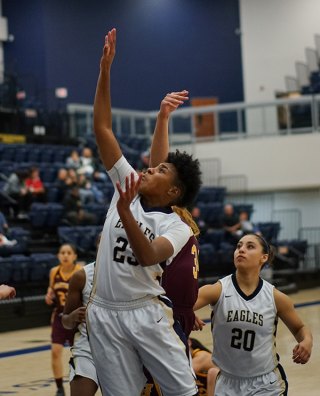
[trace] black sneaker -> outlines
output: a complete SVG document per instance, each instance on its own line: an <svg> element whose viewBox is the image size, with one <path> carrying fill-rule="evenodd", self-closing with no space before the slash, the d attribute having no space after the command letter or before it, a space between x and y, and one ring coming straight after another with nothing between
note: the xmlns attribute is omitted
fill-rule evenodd
<svg viewBox="0 0 320 396"><path fill-rule="evenodd" d="M55 396L65 396L65 392L63 386L62 388L58 388Z"/></svg>

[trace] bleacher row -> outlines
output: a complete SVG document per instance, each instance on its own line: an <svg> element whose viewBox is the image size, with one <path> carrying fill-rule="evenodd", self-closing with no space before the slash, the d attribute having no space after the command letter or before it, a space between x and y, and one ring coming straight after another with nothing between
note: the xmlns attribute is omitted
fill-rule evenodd
<svg viewBox="0 0 320 396"><path fill-rule="evenodd" d="M94 256L96 238L102 228L109 203L113 193L113 185L108 181L103 181L99 183L106 199L106 204L98 204L94 203L85 205L85 209L96 215L97 224L93 226L67 226L63 221L64 206L57 201L58 191L54 184L54 180L59 167L64 166L66 158L75 147L68 146L40 145L6 145L0 144L0 160L1 172L7 176L18 167L34 165L39 166L43 180L47 189L47 203L33 203L29 212L28 225L29 229L15 226L11 230L10 239L14 239L18 242L14 247L0 247L0 262L3 273L0 279L14 284L18 282L37 281L37 279L48 280L48 270L53 262L57 263L56 250L47 256L42 255L36 256L38 252L30 251L29 246L34 231L50 232L56 235L59 243L71 243L75 245L82 256L86 258L88 252ZM203 187L200 191L196 204L199 208L208 228L208 232L200 238L200 277L204 278L208 277L225 275L233 271L233 256L234 246L225 240L225 234L221 227L220 220L226 199L226 189L222 187ZM267 240L275 245L282 242L278 238L281 225L277 222L261 222L256 225ZM253 205L249 204L234 204L235 213L246 211L250 218L254 210ZM305 246L299 245L299 241L286 241L287 244L292 244L297 251L305 252ZM131 147L139 147L134 143L130 141Z"/></svg>
<svg viewBox="0 0 320 396"><path fill-rule="evenodd" d="M65 166L66 160L72 150L76 150L80 152L81 148L77 146L66 145L40 144L6 144L0 143L0 165L1 173L7 174L11 171L23 167L38 166L42 172L41 176L44 182L50 182L54 180L45 171L49 169L57 169ZM122 136L119 140L122 150L124 154L133 167L137 166L139 162L141 153L146 150L149 144L148 140L144 138L135 138L128 136ZM85 146L91 148L100 165L95 139L92 138L87 140Z"/></svg>
<svg viewBox="0 0 320 396"><path fill-rule="evenodd" d="M31 288L37 285L40 293L44 291L48 285L49 273L51 268L58 264L57 251L53 252L39 253L31 253L29 249L29 243L32 237L32 231L20 227L12 227L9 234L10 238L14 238L17 242L14 246L0 246L0 275L1 283L6 283L17 286L19 290L23 290L23 294L32 293L36 294L36 287L33 292ZM102 231L102 226L86 226L68 227L62 226L57 229L59 244L68 243L72 244L77 247L78 255L85 254L87 258L91 252L93 258L96 251L96 242L98 234Z"/></svg>
<svg viewBox="0 0 320 396"><path fill-rule="evenodd" d="M30 283L46 281L44 282L48 283L48 276L50 269L58 263L58 260L56 255L52 253L33 253L30 255L16 254L6 257L0 257L0 278L2 283L6 283L12 285L19 285L28 284L28 288L32 288Z"/></svg>

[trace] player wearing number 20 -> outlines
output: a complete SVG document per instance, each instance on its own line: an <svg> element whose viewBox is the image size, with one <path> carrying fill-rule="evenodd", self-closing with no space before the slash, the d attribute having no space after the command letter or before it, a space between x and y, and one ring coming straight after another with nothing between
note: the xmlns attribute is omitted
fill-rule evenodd
<svg viewBox="0 0 320 396"><path fill-rule="evenodd" d="M278 318L282 320L291 332L298 343L293 350L293 362L303 364L309 360L312 347L312 335L299 317L290 298L260 277L260 271L266 262L271 263L273 254L272 249L262 236L254 234L249 234L240 239L234 254L235 273L223 278L213 285L206 285L200 288L198 298L194 308L196 310L206 305L211 304L213 310L212 329L214 347L213 352L213 361L221 370L216 382L215 395L226 396L270 395L274 396L287 395L288 385L284 371L279 362L279 357L276 352L276 334Z"/></svg>

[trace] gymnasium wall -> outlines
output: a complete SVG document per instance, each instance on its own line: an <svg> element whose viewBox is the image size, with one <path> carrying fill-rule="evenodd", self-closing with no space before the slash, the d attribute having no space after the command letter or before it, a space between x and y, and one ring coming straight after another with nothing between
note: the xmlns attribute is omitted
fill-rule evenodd
<svg viewBox="0 0 320 396"><path fill-rule="evenodd" d="M315 49L315 35L320 33L319 17L320 13L320 2L316 0L240 0L241 42L245 101L250 102L273 100L275 91L286 91L285 76L296 76L295 61L306 62L305 49L309 47Z"/></svg>
<svg viewBox="0 0 320 396"><path fill-rule="evenodd" d="M305 48L316 49L315 40L315 35L320 33L319 17L320 11L320 2L316 0L267 0L240 0L241 45L243 74L244 96L246 102L274 101L276 92L286 92L285 76L297 77L295 62L306 63ZM246 115L247 133L262 131L262 115L258 112L252 112ZM275 109L270 109L267 114L268 118L268 125L276 127L277 117Z"/></svg>
<svg viewBox="0 0 320 396"><path fill-rule="evenodd" d="M223 176L238 175L245 175L247 178L247 187L250 192L287 190L294 189L298 190L302 189L319 188L320 182L320 157L318 153L320 145L320 134L318 133L286 136L253 138L240 140L228 141L219 141L212 143L198 143L193 146L192 150L195 156L199 158L219 158L221 165L221 173ZM190 147L184 146L179 147L190 151Z"/></svg>
<svg viewBox="0 0 320 396"><path fill-rule="evenodd" d="M226 0L222 2L209 0L94 0L88 1L70 0L66 1L44 0L2 0L4 16L8 18L9 33L14 35L14 41L5 43L5 68L7 72L26 75L23 80L42 97L46 97L48 103L53 109L56 104L53 94L55 87L67 87L69 91L68 102L92 104L99 67L99 61L106 32L113 27L118 28L117 51L112 73L113 92L112 97L114 107L147 110L157 109L161 99L166 92L181 89L188 89L193 97L202 96L217 96L221 102L243 101L240 39L236 32L239 27L239 12L237 0Z"/></svg>

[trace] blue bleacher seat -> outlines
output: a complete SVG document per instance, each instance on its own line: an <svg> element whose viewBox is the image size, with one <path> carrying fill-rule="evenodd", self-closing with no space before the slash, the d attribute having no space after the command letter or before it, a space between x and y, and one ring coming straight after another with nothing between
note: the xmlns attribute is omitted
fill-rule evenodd
<svg viewBox="0 0 320 396"><path fill-rule="evenodd" d="M221 229L210 229L204 234L203 239L202 237L204 243L208 243L212 244L216 251L217 250L218 251L219 250L224 237L225 231Z"/></svg>
<svg viewBox="0 0 320 396"><path fill-rule="evenodd" d="M56 203L49 203L47 204L48 208L48 214L46 222L46 226L51 227L56 227L60 224L64 211L64 207L62 204Z"/></svg>
<svg viewBox="0 0 320 396"><path fill-rule="evenodd" d="M13 160L15 163L19 163L26 162L27 158L27 149L24 147L20 147L22 148L17 148L14 154Z"/></svg>
<svg viewBox="0 0 320 396"><path fill-rule="evenodd" d="M40 154L41 152L39 148L35 147L29 147L27 154L27 161L30 163L39 163Z"/></svg>
<svg viewBox="0 0 320 396"><path fill-rule="evenodd" d="M80 233L77 228L78 227L61 226L59 227L58 228L58 233L60 244L66 243L70 243L77 247L80 243L79 239Z"/></svg>
<svg viewBox="0 0 320 396"><path fill-rule="evenodd" d="M213 202L210 203L199 203L198 206L201 212L201 216L209 227L214 228L220 228L221 226L221 222L220 220L223 213L223 203Z"/></svg>
<svg viewBox="0 0 320 396"><path fill-rule="evenodd" d="M4 258L0 256L0 282L4 284L10 284L11 280L11 268L12 264L10 259L6 258Z"/></svg>
<svg viewBox="0 0 320 396"><path fill-rule="evenodd" d="M58 260L57 256L51 253L34 253L30 255L31 261L30 265L29 278L30 281L40 281L45 280L49 278L49 273L51 268L58 264Z"/></svg>
<svg viewBox="0 0 320 396"><path fill-rule="evenodd" d="M70 243L74 245L80 252L92 252L96 250L96 242L98 234L102 231L102 226L71 226L73 227L65 226L59 226L58 229L58 234L60 243Z"/></svg>
<svg viewBox="0 0 320 396"><path fill-rule="evenodd" d="M11 262L12 262L11 273L11 280L14 284L17 283L28 282L29 276L29 272L30 268L31 258L25 255L24 255L16 254L18 255L14 255L10 256Z"/></svg>
<svg viewBox="0 0 320 396"><path fill-rule="evenodd" d="M253 212L253 205L251 204L235 204L233 205L235 213L239 215L241 211L242 212L246 212L248 214L249 220Z"/></svg>
<svg viewBox="0 0 320 396"><path fill-rule="evenodd" d="M47 219L49 211L48 205L43 203L38 203L36 202L32 204L30 209L29 214L30 221L32 226L36 228L41 228L45 227L47 223Z"/></svg>
<svg viewBox="0 0 320 396"><path fill-rule="evenodd" d="M281 227L279 222L260 222L256 225L266 240L270 243L274 243L277 241L278 237Z"/></svg>
<svg viewBox="0 0 320 396"><path fill-rule="evenodd" d="M202 187L199 192L198 196L197 197L197 202L200 203L214 203L218 202L219 203L223 203L225 198L226 192L226 188L224 187Z"/></svg>

